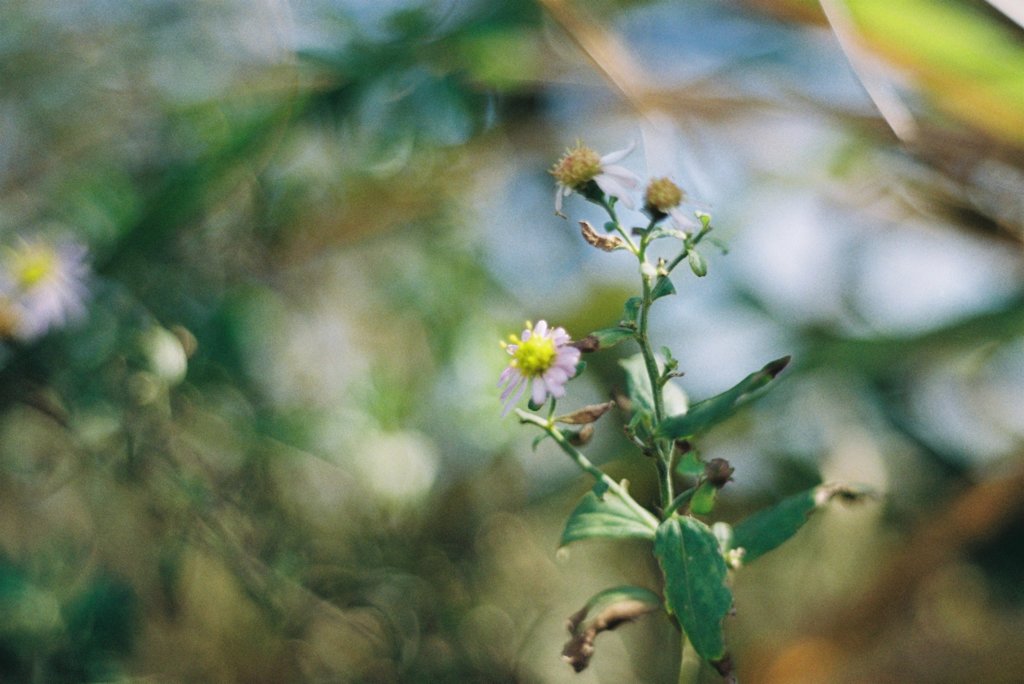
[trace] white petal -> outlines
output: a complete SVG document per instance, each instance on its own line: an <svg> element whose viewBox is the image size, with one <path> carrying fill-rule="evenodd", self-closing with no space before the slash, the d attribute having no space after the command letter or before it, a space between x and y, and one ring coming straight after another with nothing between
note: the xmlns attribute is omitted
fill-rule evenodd
<svg viewBox="0 0 1024 684"><path fill-rule="evenodd" d="M634 150L637 142L631 141L627 148L613 152L612 152L601 157L601 162L602 166L606 164L613 164L624 158Z"/></svg>
<svg viewBox="0 0 1024 684"><path fill-rule="evenodd" d="M697 228L699 224L694 220L685 215L678 207L669 210L669 214L673 221L680 230L691 230Z"/></svg>
<svg viewBox="0 0 1024 684"><path fill-rule="evenodd" d="M616 197L626 206L631 209L635 208L635 203L630 196L630 189L622 185L616 180L609 176L602 174L594 179L600 188L605 194Z"/></svg>
<svg viewBox="0 0 1024 684"><path fill-rule="evenodd" d="M640 178L630 170L620 166L607 166L602 169L602 175L607 175L619 181L624 185L632 189L637 187L640 182Z"/></svg>

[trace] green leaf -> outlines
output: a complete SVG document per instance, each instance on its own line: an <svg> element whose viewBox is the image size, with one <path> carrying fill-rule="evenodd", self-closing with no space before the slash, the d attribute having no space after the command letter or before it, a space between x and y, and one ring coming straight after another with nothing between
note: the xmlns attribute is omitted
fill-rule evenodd
<svg viewBox="0 0 1024 684"><path fill-rule="evenodd" d="M625 538L654 539L658 524L657 519L629 497L629 502L620 494L604 485L601 493L588 492L569 516L561 537L560 546L586 539L601 538L620 539Z"/></svg>
<svg viewBox="0 0 1024 684"><path fill-rule="evenodd" d="M696 491L691 500L689 508L690 512L696 515L707 515L711 513L715 504L717 496L718 488L708 482L704 482Z"/></svg>
<svg viewBox="0 0 1024 684"><path fill-rule="evenodd" d="M672 282L668 276L661 276L658 279L654 287L651 292L652 301L656 300L664 296L676 294L676 291Z"/></svg>
<svg viewBox="0 0 1024 684"><path fill-rule="evenodd" d="M833 484L823 484L789 497L771 507L758 512L734 526L732 548L745 548L743 562L748 563L776 548L795 534L807 521L812 514L836 497L849 502L858 501L873 494L868 488Z"/></svg>
<svg viewBox="0 0 1024 684"><path fill-rule="evenodd" d="M636 325L642 303L642 298L634 296L628 299L624 306L623 323L628 324Z"/></svg>
<svg viewBox="0 0 1024 684"><path fill-rule="evenodd" d="M691 248L688 253L687 257L689 265L692 271L696 276L701 277L705 276L707 273L707 265L706 261L702 255L694 249Z"/></svg>
<svg viewBox="0 0 1024 684"><path fill-rule="evenodd" d="M568 628L572 637L565 645L562 656L578 673L587 667L594 651L594 640L599 633L614 629L625 623L633 621L658 609L661 605L660 597L648 589L626 585L605 590L592 597L583 608L568 618Z"/></svg>
<svg viewBox="0 0 1024 684"><path fill-rule="evenodd" d="M702 475L705 470L705 463L700 459L699 455L695 449L691 448L677 461L676 470L680 475L696 477Z"/></svg>
<svg viewBox="0 0 1024 684"><path fill-rule="evenodd" d="M654 407L652 389L645 362L642 354L638 353L634 355L619 361L620 366L625 370L628 394L633 406L634 413L641 411L653 413Z"/></svg>
<svg viewBox="0 0 1024 684"><path fill-rule="evenodd" d="M735 386L723 393L694 404L685 415L675 416L666 419L660 425L658 431L660 437L675 439L688 438L722 421L742 406L758 397L757 391L763 388L781 372L790 361L788 356L771 362L760 370L748 376Z"/></svg>
<svg viewBox="0 0 1024 684"><path fill-rule="evenodd" d="M706 237L705 239L713 245L719 250L721 254L725 255L729 253L729 249L727 244L721 240L715 237Z"/></svg>
<svg viewBox="0 0 1024 684"><path fill-rule="evenodd" d="M621 342L634 338L635 334L634 330L624 327L616 326L595 331L589 334L596 339L598 343L598 349L605 349L613 347Z"/></svg>
<svg viewBox="0 0 1024 684"><path fill-rule="evenodd" d="M663 522L657 530L654 551L665 578L665 596L668 609L676 615L694 649L704 660L715 661L726 656L722 620L732 607L732 593L726 585L727 568L716 537L705 524L689 516L674 517Z"/></svg>

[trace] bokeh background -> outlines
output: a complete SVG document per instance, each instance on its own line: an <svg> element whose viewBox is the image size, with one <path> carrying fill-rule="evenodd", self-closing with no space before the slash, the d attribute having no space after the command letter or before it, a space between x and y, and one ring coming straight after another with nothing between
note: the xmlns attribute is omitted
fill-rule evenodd
<svg viewBox="0 0 1024 684"><path fill-rule="evenodd" d="M637 142L626 164L643 177L671 175L714 220L729 253L708 252L709 277L684 279L654 310L654 335L681 359L682 386L695 400L721 391L769 360L791 352L795 362L775 391L700 442L704 456L728 458L737 471L715 514L728 521L825 479L872 484L877 501L821 513L792 542L735 576L737 613L726 626L741 682L1020 682L1024 677L1024 37L1014 3L973 0L690 0L686 2L226 0L220 2L7 0L0 9L0 241L71 239L88 248L87 314L32 340L7 339L0 349L0 682L674 682L678 636L662 615L599 637L592 668L577 676L559 658L566 618L598 590L625 582L657 587L657 568L644 544L588 543L558 551L561 521L590 483L550 443L531 450L531 432L500 415L496 381L505 360L497 342L528 318L555 321L577 336L614 323L637 279L627 255L597 253L554 210L550 164L578 137L604 153ZM587 452L647 502L657 497L652 474L615 427L606 417ZM614 350L594 358L567 402L602 401L622 379ZM568 199L570 219L599 217L578 198Z"/></svg>

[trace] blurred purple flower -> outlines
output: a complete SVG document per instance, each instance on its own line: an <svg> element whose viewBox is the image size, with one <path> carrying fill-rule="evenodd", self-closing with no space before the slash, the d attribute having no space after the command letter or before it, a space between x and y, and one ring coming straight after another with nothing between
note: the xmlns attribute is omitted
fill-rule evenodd
<svg viewBox="0 0 1024 684"><path fill-rule="evenodd" d="M89 269L86 261L87 251L83 245L68 240L52 243L40 238L25 239L21 238L16 246L5 249L0 260L0 323L0 333L24 341L31 341L54 329L62 327L84 315L88 290L86 284Z"/></svg>

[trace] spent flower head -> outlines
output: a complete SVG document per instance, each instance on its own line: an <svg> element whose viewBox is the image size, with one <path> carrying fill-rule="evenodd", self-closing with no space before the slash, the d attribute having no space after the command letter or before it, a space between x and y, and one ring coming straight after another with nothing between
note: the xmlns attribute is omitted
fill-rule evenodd
<svg viewBox="0 0 1024 684"><path fill-rule="evenodd" d="M539 320L535 327L528 321L520 336L510 335L508 342L501 343L511 358L508 365L502 373L498 384L504 388L500 398L505 404L503 415L508 413L531 383L531 400L535 406L545 402L548 396L559 398L565 395L565 386L569 379L575 375L581 352L570 344L572 339L562 327L550 328L545 320Z"/></svg>
<svg viewBox="0 0 1024 684"><path fill-rule="evenodd" d="M29 342L52 329L63 326L84 314L87 294L86 279L88 274L87 251L83 245L69 241L52 243L40 238L21 239L17 245L5 249L0 260L0 298L4 312L3 334Z"/></svg>
<svg viewBox="0 0 1024 684"><path fill-rule="evenodd" d="M556 196L555 201L556 213L561 215L562 199L575 191L582 192L590 182L595 182L602 192L609 196L618 198L628 208L635 209L635 203L630 194L639 184L640 178L624 167L615 165L635 148L634 143L624 149L602 156L591 148L577 142L576 146L568 149L549 171L556 179Z"/></svg>
<svg viewBox="0 0 1024 684"><path fill-rule="evenodd" d="M683 213L681 206L686 198L685 192L675 183L667 177L662 177L651 180L645 192L644 198L645 202L644 207L654 218L669 216L679 229L693 229L697 224Z"/></svg>
<svg viewBox="0 0 1024 684"><path fill-rule="evenodd" d="M681 188L668 178L664 177L651 180L645 192L645 207L666 214L672 209L678 207L684 199L684 194Z"/></svg>

